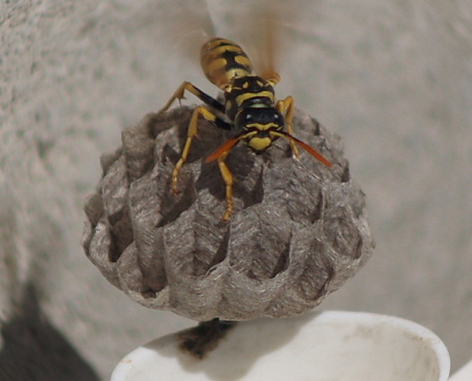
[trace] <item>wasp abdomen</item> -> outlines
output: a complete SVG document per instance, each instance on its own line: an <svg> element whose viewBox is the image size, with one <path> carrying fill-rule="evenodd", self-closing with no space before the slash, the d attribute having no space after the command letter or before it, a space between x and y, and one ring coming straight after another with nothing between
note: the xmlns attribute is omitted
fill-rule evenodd
<svg viewBox="0 0 472 381"><path fill-rule="evenodd" d="M214 38L203 44L201 51L201 66L206 76L211 82L223 90L229 84L234 77L240 77L252 74L252 65L248 57L239 45L229 40L221 38Z"/></svg>

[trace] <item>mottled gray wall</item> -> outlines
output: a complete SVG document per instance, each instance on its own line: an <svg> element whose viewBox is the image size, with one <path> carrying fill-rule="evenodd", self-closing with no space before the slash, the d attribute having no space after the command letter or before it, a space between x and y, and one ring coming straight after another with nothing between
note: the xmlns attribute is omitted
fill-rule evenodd
<svg viewBox="0 0 472 381"><path fill-rule="evenodd" d="M247 27L242 28L238 14L259 1L232 2L227 1L115 0L91 1L51 0L0 2L0 319L9 323L18 317L32 284L43 315L100 374L106 378L121 356L144 341L194 323L169 313L144 309L113 288L86 259L79 245L83 221L82 204L100 177L98 156L118 146L121 129L137 122L146 112L158 109L182 80L190 80L212 94L216 93L197 68L175 52L189 44L174 35L178 26L189 37L195 25L173 23L178 16L191 14L203 30L209 30L209 9L218 34L251 45ZM299 19L288 17L282 33L287 42L281 55L279 96L293 95L298 105L343 137L352 172L367 194L371 226L378 245L373 257L360 274L322 304L322 308L348 309L392 314L414 320L434 330L448 345L455 369L471 357L472 286L472 209L470 164L472 157L472 6L469 0L446 2L434 0L354 1L299 0L290 2Z"/></svg>

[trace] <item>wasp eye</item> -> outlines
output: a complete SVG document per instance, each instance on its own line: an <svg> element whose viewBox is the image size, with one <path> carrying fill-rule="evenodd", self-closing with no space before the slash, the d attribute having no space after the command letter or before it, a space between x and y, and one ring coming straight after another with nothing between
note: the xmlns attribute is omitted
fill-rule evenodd
<svg viewBox="0 0 472 381"><path fill-rule="evenodd" d="M252 115L249 113L247 114L246 115L246 120L252 119Z"/></svg>
<svg viewBox="0 0 472 381"><path fill-rule="evenodd" d="M279 119L279 116L276 112L274 115L274 119Z"/></svg>

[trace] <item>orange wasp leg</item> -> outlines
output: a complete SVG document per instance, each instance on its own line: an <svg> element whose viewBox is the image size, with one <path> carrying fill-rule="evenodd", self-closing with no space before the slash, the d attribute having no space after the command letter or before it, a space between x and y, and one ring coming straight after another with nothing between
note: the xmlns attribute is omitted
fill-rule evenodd
<svg viewBox="0 0 472 381"><path fill-rule="evenodd" d="M293 137L292 121L294 106L294 101L292 96L289 96L282 100L277 101L276 107L279 112L283 115L285 114L285 119L287 131ZM293 139L289 139L290 145L292 149L293 154L298 161L299 158L299 151Z"/></svg>
<svg viewBox="0 0 472 381"><path fill-rule="evenodd" d="M216 121L217 117L203 105L197 107L193 113L188 128L186 141L184 147L182 151L181 156L174 168L172 175L172 179L171 188L174 193L178 193L177 182L178 184L178 176L181 169L183 165L187 160L193 139L197 133L198 121L199 115L203 116L206 120L214 123Z"/></svg>
<svg viewBox="0 0 472 381"><path fill-rule="evenodd" d="M234 185L233 177L231 173L224 160L225 160L229 153L228 151L218 158L218 165L223 179L225 183L226 189L226 204L227 206L226 211L222 218L225 221L229 221L233 212L234 208L233 195L233 183Z"/></svg>
<svg viewBox="0 0 472 381"><path fill-rule="evenodd" d="M168 109L169 109L172 104L176 99L180 102L181 99L185 99L184 93L185 91L186 90L190 92L196 96L199 97L201 91L197 89L194 85L189 82L186 82L186 81L181 84L168 101L158 112L159 114L162 113Z"/></svg>
<svg viewBox="0 0 472 381"><path fill-rule="evenodd" d="M176 99L180 102L183 99L185 99L184 93L187 91L191 93L205 103L213 108L220 113L224 114L225 110L224 106L219 102L202 91L192 84L192 83L184 81L178 88L163 107L158 111L158 115L162 113L169 109L172 104Z"/></svg>
<svg viewBox="0 0 472 381"><path fill-rule="evenodd" d="M233 177L230 171L225 162L225 160L233 147L240 141L246 138L249 134L245 131L236 136L228 140L222 145L206 159L207 163L217 160L218 164L221 174L226 186L226 198L227 208L225 213L222 219L226 221L230 220L232 214L234 209L233 194L233 183L234 185Z"/></svg>

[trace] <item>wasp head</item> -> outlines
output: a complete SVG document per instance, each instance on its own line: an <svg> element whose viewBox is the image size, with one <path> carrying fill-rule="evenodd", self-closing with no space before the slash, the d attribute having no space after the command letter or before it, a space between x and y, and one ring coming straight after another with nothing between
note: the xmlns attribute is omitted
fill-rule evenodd
<svg viewBox="0 0 472 381"><path fill-rule="evenodd" d="M243 132L241 139L250 149L257 153L261 153L271 146L272 142L277 139L280 135L274 133L281 131L283 131L285 124L284 118L278 110L272 107L250 107L241 110L236 116L234 121L236 130Z"/></svg>

